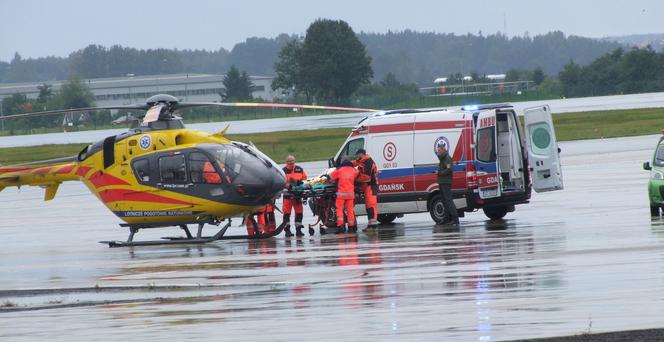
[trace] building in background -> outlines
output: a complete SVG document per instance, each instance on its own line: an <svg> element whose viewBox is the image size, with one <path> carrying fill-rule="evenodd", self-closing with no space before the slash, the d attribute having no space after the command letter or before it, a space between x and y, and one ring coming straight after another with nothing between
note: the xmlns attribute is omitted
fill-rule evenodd
<svg viewBox="0 0 664 342"><path fill-rule="evenodd" d="M472 76L462 76L451 85L449 77L441 77L437 78L433 81L436 86L419 88L420 93L427 96L456 96L479 95L494 95L510 93L515 94L521 94L522 91L528 91L534 87L534 82L526 80L522 81L516 81L506 82L506 74L492 74L488 75L482 75L480 79L474 80Z"/></svg>
<svg viewBox="0 0 664 342"><path fill-rule="evenodd" d="M96 106L114 106L145 102L150 96L161 93L166 93L178 97L181 101L212 102L222 100L219 94L223 89L223 82L224 75L198 74L178 74L135 76L130 74L125 77L89 79L83 80L94 94ZM38 86L45 83L51 85L55 92L67 81L46 81L39 82L0 84L0 99L16 93L25 94L28 98L36 99L39 93ZM272 102L278 95L280 91L273 91L271 87L273 76L249 76L254 86L253 97Z"/></svg>

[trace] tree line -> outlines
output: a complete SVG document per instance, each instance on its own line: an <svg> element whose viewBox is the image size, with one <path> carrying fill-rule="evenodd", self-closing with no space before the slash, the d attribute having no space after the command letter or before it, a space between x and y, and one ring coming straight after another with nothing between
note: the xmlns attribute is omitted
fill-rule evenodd
<svg viewBox="0 0 664 342"><path fill-rule="evenodd" d="M588 65L582 65L575 61L570 61L558 75L559 89L560 94L567 97L594 96L620 94L625 94L664 91L664 52L658 52L649 47L643 48L634 48L627 51L619 48L598 58Z"/></svg>
<svg viewBox="0 0 664 342"><path fill-rule="evenodd" d="M560 31L531 37L527 34L510 38L500 34L485 35L481 33L462 35L419 32L407 30L398 32L378 33L358 33L357 38L365 47L370 57L374 80L383 80L390 72L403 82L430 85L435 78L459 72L467 74L473 71L483 74L503 73L512 68L533 69L540 66L546 74L553 75L560 71L571 59L582 65L592 62L595 58L623 46L618 43L575 36L566 36ZM210 73L221 74L227 72L233 65L254 75L274 75L273 65L278 60L281 49L295 39L301 40L305 37L282 34L274 38L263 38L253 37L235 45L230 51L222 48L214 50L138 49L116 45L109 47L91 45L71 53L68 57L22 58L18 52L10 62L0 62L0 83L45 81L60 80L73 76L82 78L119 77L129 74L141 75L175 73Z"/></svg>
<svg viewBox="0 0 664 342"><path fill-rule="evenodd" d="M368 107L385 108L424 96L418 90L418 77L445 76L445 70L449 70L448 84L462 83L464 75L471 74L472 80L468 84L489 82L485 71L504 66L507 81L530 81L546 96L591 96L664 90L664 52L659 53L651 48L625 50L620 47L592 57L615 44L555 33L530 38L526 36L509 39L500 35L455 36L412 32L377 34L356 34L345 21L320 19L312 23L303 37L282 35L275 39L253 38L239 44L230 52L221 49L213 52L201 50L141 50L116 46L109 48L92 45L71 54L66 60L66 68L61 62L66 59L50 58L24 60L17 54L8 66L0 64L0 77L35 77L52 69L59 75L75 74L59 91L54 92L46 82L39 87L40 93L37 100L29 100L22 95L16 94L2 101L4 115L33 111L94 106L93 96L79 77L107 77L123 75L139 70L155 74L187 71L196 72L225 72L224 91L219 94L223 101L251 101L253 86L248 73L259 69L274 75L273 89L284 89L289 101L326 104L359 105ZM110 112L87 115L86 122L96 124L108 124L111 119ZM29 127L53 127L58 119L43 117L31 121ZM458 58L426 61L422 66L412 61L446 53L456 54ZM540 58L528 59L516 52L530 51ZM387 49L382 53L372 54L371 43L375 49ZM226 64L238 57L238 66ZM16 120L17 128L28 123ZM262 60L251 58L258 51ZM450 45L437 45L438 40L445 41ZM191 116L210 114L202 111Z"/></svg>

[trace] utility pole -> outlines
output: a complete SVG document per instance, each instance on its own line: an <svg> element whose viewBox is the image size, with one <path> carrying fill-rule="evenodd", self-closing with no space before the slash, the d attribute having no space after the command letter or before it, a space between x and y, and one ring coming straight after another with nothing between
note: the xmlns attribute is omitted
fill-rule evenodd
<svg viewBox="0 0 664 342"><path fill-rule="evenodd" d="M133 101L131 89L131 83L135 74L131 73L129 73L125 75L128 78L127 83L128 83L129 99L129 104L133 104L134 103Z"/></svg>
<svg viewBox="0 0 664 342"><path fill-rule="evenodd" d="M185 102L187 101L188 91L189 74L187 72L186 76L185 87L185 94L184 98Z"/></svg>

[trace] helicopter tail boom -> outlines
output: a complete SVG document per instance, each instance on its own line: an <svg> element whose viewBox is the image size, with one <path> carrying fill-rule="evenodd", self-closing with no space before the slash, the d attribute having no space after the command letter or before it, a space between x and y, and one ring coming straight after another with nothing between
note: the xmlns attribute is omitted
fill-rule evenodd
<svg viewBox="0 0 664 342"><path fill-rule="evenodd" d="M46 189L44 200L47 201L54 198L60 183L67 181L79 180L79 166L74 156L70 158L64 158L26 164L9 166L0 166L0 191L7 187L14 186L19 187L24 185L35 186L40 186Z"/></svg>

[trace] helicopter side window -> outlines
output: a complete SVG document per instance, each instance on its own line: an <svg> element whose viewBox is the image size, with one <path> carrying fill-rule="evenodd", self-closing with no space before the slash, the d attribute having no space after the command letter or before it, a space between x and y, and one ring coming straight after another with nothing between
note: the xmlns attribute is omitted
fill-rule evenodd
<svg viewBox="0 0 664 342"><path fill-rule="evenodd" d="M221 184L222 182L221 178L210 161L205 154L198 152L194 152L189 154L189 166L190 176L193 183L212 184Z"/></svg>
<svg viewBox="0 0 664 342"><path fill-rule="evenodd" d="M162 182L169 183L182 183L187 181L186 163L184 155L176 155L174 156L167 156L159 158L159 162L160 172Z"/></svg>
<svg viewBox="0 0 664 342"><path fill-rule="evenodd" d="M133 166L134 172L139 182L150 182L150 175L149 160L147 159L140 159L133 162Z"/></svg>

